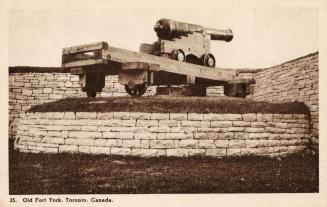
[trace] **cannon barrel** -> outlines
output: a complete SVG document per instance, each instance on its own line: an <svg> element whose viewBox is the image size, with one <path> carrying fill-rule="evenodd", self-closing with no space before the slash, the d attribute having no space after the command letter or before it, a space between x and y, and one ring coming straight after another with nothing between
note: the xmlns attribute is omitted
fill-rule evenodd
<svg viewBox="0 0 327 207"><path fill-rule="evenodd" d="M229 30L221 30L209 28L206 28L200 25L191 24L187 23L179 22L172 20L163 18L159 20L158 20L155 26L154 27L155 32L156 32L158 37L163 39L167 39L169 40L178 37L196 32L200 32L204 34L207 34L211 36L211 40L220 40L230 42L233 38L233 34L232 30L228 29Z"/></svg>

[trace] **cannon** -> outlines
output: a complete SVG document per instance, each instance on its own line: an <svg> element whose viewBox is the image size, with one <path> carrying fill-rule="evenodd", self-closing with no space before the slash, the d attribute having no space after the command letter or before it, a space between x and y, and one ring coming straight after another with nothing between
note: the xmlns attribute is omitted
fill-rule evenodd
<svg viewBox="0 0 327 207"><path fill-rule="evenodd" d="M158 41L153 44L141 44L140 48L140 52L166 57L179 61L202 65L214 68L216 64L216 60L213 54L210 53L210 40L217 40L229 42L233 39L233 33L231 29L225 30L220 30L216 29L208 28L198 25L180 22L164 18L158 20L154 27L154 31L155 31L158 37Z"/></svg>
<svg viewBox="0 0 327 207"><path fill-rule="evenodd" d="M244 97L248 92L249 85L255 83L253 78L244 78L238 75L235 71L221 68L212 69L215 65L215 58L210 52L210 40L219 40L228 42L233 39L233 34L231 30L220 30L208 28L198 25L179 22L167 19L161 19L155 24L154 29L158 36L158 40L152 44L141 44L140 49L140 53L111 46L106 42L101 42L81 45L63 48L62 55L62 67L69 70L71 74L79 76L79 81L82 92L86 92L88 97L95 97L98 92L101 92L105 85L105 77L108 75L118 75L118 82L124 86L127 93L132 96L142 96L146 91L148 86L169 86L157 88L157 92L170 92L178 88L173 88L170 86L180 86L179 93L187 95L206 96L206 86L225 86L225 94L229 96L235 96Z"/></svg>

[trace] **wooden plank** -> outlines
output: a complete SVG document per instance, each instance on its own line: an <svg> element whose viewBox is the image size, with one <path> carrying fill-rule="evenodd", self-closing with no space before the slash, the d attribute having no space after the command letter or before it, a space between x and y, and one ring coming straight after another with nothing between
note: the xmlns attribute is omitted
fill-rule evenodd
<svg viewBox="0 0 327 207"><path fill-rule="evenodd" d="M122 68L120 69L125 70L144 70L155 71L159 71L160 67L160 65L156 64L152 64L141 62L127 62L122 64Z"/></svg>
<svg viewBox="0 0 327 207"><path fill-rule="evenodd" d="M238 77L235 70L227 70L220 68L211 68L203 66L188 63L184 62L180 62L171 59L153 55L137 52L127 50L109 46L105 46L108 48L102 50L102 55L103 59L74 61L67 63L61 65L64 67L76 67L99 64L125 63L124 69L129 69L146 68L148 64L148 69L154 71L162 71L182 75L188 76L192 76L198 78L205 79L209 81L218 81L234 83L253 83L253 79L246 79ZM102 42L103 43L88 44L88 45L72 47L71 48L70 52L74 51L87 50L97 48L107 44Z"/></svg>
<svg viewBox="0 0 327 207"><path fill-rule="evenodd" d="M119 48L108 46L108 50L103 51L110 57L110 61L123 62L121 63L130 62L143 62L160 65L160 71L162 71L186 75L194 76L199 78L203 78L212 80L227 81L225 82L231 81L235 79L235 71L220 70L219 68L211 68L193 64L183 62L179 62L175 60L147 54L136 52L131 51Z"/></svg>
<svg viewBox="0 0 327 207"><path fill-rule="evenodd" d="M228 84L233 84L242 83L251 84L255 84L255 80L254 79L250 79L240 78L236 76L234 80L232 80L228 81Z"/></svg>
<svg viewBox="0 0 327 207"><path fill-rule="evenodd" d="M82 45L76 46L71 47L63 48L62 54L64 55L67 54L80 53L93 51L95 50L106 49L108 45L106 42L99 42L97 43L86 44Z"/></svg>
<svg viewBox="0 0 327 207"><path fill-rule="evenodd" d="M89 65L102 64L106 64L107 62L107 60L105 59L89 59L85 60L75 61L72 62L64 63L63 62L62 67L67 67L71 68L76 67L80 67Z"/></svg>

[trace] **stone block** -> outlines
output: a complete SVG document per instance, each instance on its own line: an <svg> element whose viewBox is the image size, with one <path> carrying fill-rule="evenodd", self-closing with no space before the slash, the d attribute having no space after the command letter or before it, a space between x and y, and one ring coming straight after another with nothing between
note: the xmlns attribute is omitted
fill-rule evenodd
<svg viewBox="0 0 327 207"><path fill-rule="evenodd" d="M243 140L229 140L229 148L241 148L245 147L245 141Z"/></svg>
<svg viewBox="0 0 327 207"><path fill-rule="evenodd" d="M118 132L114 138L121 139L133 139L134 137L134 133L130 132Z"/></svg>
<svg viewBox="0 0 327 207"><path fill-rule="evenodd" d="M243 119L241 114L223 114L223 116L224 120L229 121L242 121Z"/></svg>
<svg viewBox="0 0 327 207"><path fill-rule="evenodd" d="M191 121L202 121L204 116L203 114L193 113L188 113L188 120Z"/></svg>
<svg viewBox="0 0 327 207"><path fill-rule="evenodd" d="M262 119L263 120L257 120L260 121L264 121L269 122L273 121L273 114L263 114Z"/></svg>
<svg viewBox="0 0 327 207"><path fill-rule="evenodd" d="M225 128L232 127L232 121L212 121L211 123L211 127L214 128Z"/></svg>
<svg viewBox="0 0 327 207"><path fill-rule="evenodd" d="M112 120L102 120L101 122L101 126L117 127L121 126L122 120L114 119Z"/></svg>
<svg viewBox="0 0 327 207"><path fill-rule="evenodd" d="M174 148L176 147L174 141L175 140L151 140L150 143L150 148L156 148L160 149L161 147L161 149L170 148Z"/></svg>
<svg viewBox="0 0 327 207"><path fill-rule="evenodd" d="M202 128L188 127L171 127L170 130L170 132L175 133L193 133L199 131L197 130Z"/></svg>
<svg viewBox="0 0 327 207"><path fill-rule="evenodd" d="M95 139L94 142L94 146L106 146L107 139Z"/></svg>
<svg viewBox="0 0 327 207"><path fill-rule="evenodd" d="M73 138L90 139L102 138L102 134L99 132L92 132L76 131L70 131L68 137Z"/></svg>
<svg viewBox="0 0 327 207"><path fill-rule="evenodd" d="M150 148L150 140L139 140L141 141L140 145L140 149L141 148L145 149Z"/></svg>
<svg viewBox="0 0 327 207"><path fill-rule="evenodd" d="M51 88L43 88L43 93L47 94L51 94L53 91L53 89Z"/></svg>
<svg viewBox="0 0 327 207"><path fill-rule="evenodd" d="M93 112L76 112L76 119L96 119L97 117L97 113Z"/></svg>
<svg viewBox="0 0 327 207"><path fill-rule="evenodd" d="M65 139L64 138L50 137L46 137L41 140L45 139L48 141L45 141L51 144L64 144L65 143Z"/></svg>
<svg viewBox="0 0 327 207"><path fill-rule="evenodd" d="M275 144L279 145L280 142L277 140L245 140L246 146L247 148L258 147L266 147L273 146L273 144Z"/></svg>
<svg viewBox="0 0 327 207"><path fill-rule="evenodd" d="M185 113L170 113L170 118L168 119L172 120L183 121L187 120L187 114Z"/></svg>
<svg viewBox="0 0 327 207"><path fill-rule="evenodd" d="M157 120L137 120L136 125L138 127L150 127L159 126L159 121Z"/></svg>
<svg viewBox="0 0 327 207"><path fill-rule="evenodd" d="M80 128L81 131L96 132L98 131L97 128L97 126L81 126L81 130Z"/></svg>
<svg viewBox="0 0 327 207"><path fill-rule="evenodd" d="M293 114L283 114L283 118L287 120L289 120L293 118L292 115Z"/></svg>
<svg viewBox="0 0 327 207"><path fill-rule="evenodd" d="M121 126L122 125L124 127L132 127L136 126L136 120L122 120Z"/></svg>
<svg viewBox="0 0 327 207"><path fill-rule="evenodd" d="M105 146L112 147L122 147L122 143L123 141L119 139L106 139L106 141Z"/></svg>
<svg viewBox="0 0 327 207"><path fill-rule="evenodd" d="M180 140L185 139L186 139L186 134L184 133L166 133L165 139L170 139L168 140L173 139L182 139Z"/></svg>
<svg viewBox="0 0 327 207"><path fill-rule="evenodd" d="M204 114L204 116L203 120L208 121L223 121L224 119L223 115L221 114L215 114L209 113L211 114Z"/></svg>
<svg viewBox="0 0 327 207"><path fill-rule="evenodd" d="M101 112L103 113L99 112L97 114L97 119L102 120L109 120L113 119L114 115L114 112Z"/></svg>
<svg viewBox="0 0 327 207"><path fill-rule="evenodd" d="M166 156L166 149L156 149L157 151L157 157Z"/></svg>
<svg viewBox="0 0 327 207"><path fill-rule="evenodd" d="M57 100L58 99L62 99L63 97L63 95L59 94L49 94L49 99L56 99Z"/></svg>
<svg viewBox="0 0 327 207"><path fill-rule="evenodd" d="M140 140L123 140L123 145L121 145L125 148L140 148Z"/></svg>
<svg viewBox="0 0 327 207"><path fill-rule="evenodd" d="M79 145L90 146L94 146L94 139L86 139L72 138L69 138L65 139L65 144L68 145Z"/></svg>
<svg viewBox="0 0 327 207"><path fill-rule="evenodd" d="M192 127L199 128L206 127L210 127L210 122L208 121L181 121L181 126L184 127Z"/></svg>
<svg viewBox="0 0 327 207"><path fill-rule="evenodd" d="M45 129L49 131L59 131L67 129L66 128L66 126L62 125L47 125Z"/></svg>
<svg viewBox="0 0 327 207"><path fill-rule="evenodd" d="M157 133L135 133L134 135L134 139L156 139L157 137Z"/></svg>
<svg viewBox="0 0 327 207"><path fill-rule="evenodd" d="M48 131L47 136L54 137L59 137L60 139L61 135L61 132L59 131Z"/></svg>
<svg viewBox="0 0 327 207"><path fill-rule="evenodd" d="M249 128L250 127L246 127L244 131L247 133L261 133L265 132L265 128L257 128L253 127ZM266 132L268 132L267 130Z"/></svg>
<svg viewBox="0 0 327 207"><path fill-rule="evenodd" d="M199 140L199 148L216 148L215 141L213 140Z"/></svg>
<svg viewBox="0 0 327 207"><path fill-rule="evenodd" d="M225 133L219 133L218 135L218 139L233 139L234 137L234 132L227 132Z"/></svg>
<svg viewBox="0 0 327 207"><path fill-rule="evenodd" d="M158 150L154 149L132 149L132 154L133 156L148 157L156 157L158 153Z"/></svg>
<svg viewBox="0 0 327 207"><path fill-rule="evenodd" d="M131 119L130 118L130 112L115 112L113 116L114 119L123 120Z"/></svg>
<svg viewBox="0 0 327 207"><path fill-rule="evenodd" d="M241 156L242 155L241 150L240 148L228 148L227 151L227 156Z"/></svg>
<svg viewBox="0 0 327 207"><path fill-rule="evenodd" d="M248 133L236 132L235 131L234 138L235 139L239 139L237 140L243 139L247 139L249 137Z"/></svg>
<svg viewBox="0 0 327 207"><path fill-rule="evenodd" d="M75 119L75 113L73 112L64 112L64 117L62 118L67 119Z"/></svg>
<svg viewBox="0 0 327 207"><path fill-rule="evenodd" d="M176 120L159 120L159 126L175 127L179 126L178 125L178 121Z"/></svg>
<svg viewBox="0 0 327 207"><path fill-rule="evenodd" d="M197 148L199 144L199 141L197 140L180 140L179 145L180 148Z"/></svg>
<svg viewBox="0 0 327 207"><path fill-rule="evenodd" d="M247 138L252 139L268 139L270 134L268 133L248 133L249 137Z"/></svg>
<svg viewBox="0 0 327 207"><path fill-rule="evenodd" d="M246 114L243 114L242 116L244 121L249 122L257 121L257 115L254 113L250 113Z"/></svg>
<svg viewBox="0 0 327 207"><path fill-rule="evenodd" d="M167 156L178 157L187 157L188 155L188 149L166 149Z"/></svg>
<svg viewBox="0 0 327 207"><path fill-rule="evenodd" d="M160 127L151 127L149 128L152 133L166 133L170 132L170 128L168 127L162 126L158 126Z"/></svg>
<svg viewBox="0 0 327 207"><path fill-rule="evenodd" d="M229 146L229 141L227 140L215 140L215 144L217 148L228 148Z"/></svg>
<svg viewBox="0 0 327 207"><path fill-rule="evenodd" d="M50 148L44 147L43 150L44 153L58 153L58 148Z"/></svg>
<svg viewBox="0 0 327 207"><path fill-rule="evenodd" d="M262 128L266 127L266 123L264 122L251 122L251 127L254 128Z"/></svg>
<svg viewBox="0 0 327 207"><path fill-rule="evenodd" d="M132 150L129 148L111 148L111 155L120 155L125 156L130 155L132 154Z"/></svg>
<svg viewBox="0 0 327 207"><path fill-rule="evenodd" d="M241 121L233 121L232 124L233 127L247 127L251 126L251 122Z"/></svg>
<svg viewBox="0 0 327 207"><path fill-rule="evenodd" d="M150 119L153 120L169 120L169 113L151 113Z"/></svg>
<svg viewBox="0 0 327 207"><path fill-rule="evenodd" d="M286 123L277 123L275 124L277 128L281 128L286 129L288 124Z"/></svg>
<svg viewBox="0 0 327 207"><path fill-rule="evenodd" d="M60 145L59 148L59 153L63 152L74 153L78 153L78 146L76 145Z"/></svg>
<svg viewBox="0 0 327 207"><path fill-rule="evenodd" d="M208 133L202 132L198 133L194 133L194 139L208 139ZM218 136L217 137L218 139Z"/></svg>
<svg viewBox="0 0 327 207"><path fill-rule="evenodd" d="M158 140L162 139L166 139L166 133L157 133L157 139L160 139Z"/></svg>
<svg viewBox="0 0 327 207"><path fill-rule="evenodd" d="M150 120L151 114L152 113L148 113L134 112L130 112L130 119L137 120Z"/></svg>
<svg viewBox="0 0 327 207"><path fill-rule="evenodd" d="M243 127L230 127L226 128L227 130L227 132L244 132L245 130L245 128Z"/></svg>
<svg viewBox="0 0 327 207"><path fill-rule="evenodd" d="M191 156L205 156L206 152L205 149L188 149L188 155Z"/></svg>
<svg viewBox="0 0 327 207"><path fill-rule="evenodd" d="M215 157L225 157L226 155L226 149L224 148L220 148L222 149L208 149L204 150L206 151L206 156Z"/></svg>
<svg viewBox="0 0 327 207"><path fill-rule="evenodd" d="M31 96L33 92L32 90L28 89L22 89L22 95L25 96Z"/></svg>
<svg viewBox="0 0 327 207"><path fill-rule="evenodd" d="M90 147L90 153L93 154L105 154L109 155L110 153L110 148L108 147L98 147L94 146L96 147Z"/></svg>
<svg viewBox="0 0 327 207"><path fill-rule="evenodd" d="M267 140L267 146L271 147L280 146L281 145L280 140Z"/></svg>

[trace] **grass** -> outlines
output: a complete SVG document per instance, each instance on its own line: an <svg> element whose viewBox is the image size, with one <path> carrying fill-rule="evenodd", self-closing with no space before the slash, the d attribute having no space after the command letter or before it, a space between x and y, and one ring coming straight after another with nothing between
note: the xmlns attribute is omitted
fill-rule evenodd
<svg viewBox="0 0 327 207"><path fill-rule="evenodd" d="M94 155L62 154L30 154L11 151L9 166L9 191L11 195L18 194L110 194L121 193L125 194L134 193L284 193L307 192L318 192L318 174L318 155L311 155L304 153L290 155L279 159L274 158L256 157L222 158L224 159L199 157L187 158L178 158L166 157L148 158Z"/></svg>
<svg viewBox="0 0 327 207"><path fill-rule="evenodd" d="M308 114L308 107L303 103L298 102L286 103L279 103L259 102L240 98L226 97L178 97L157 96L153 97L142 97L138 98L126 97L90 98L69 98L34 106L28 112L65 112L69 111L76 112L106 112L123 111L136 112L179 113L186 113L190 112L197 113L270 113L291 114L289 113L298 114Z"/></svg>

